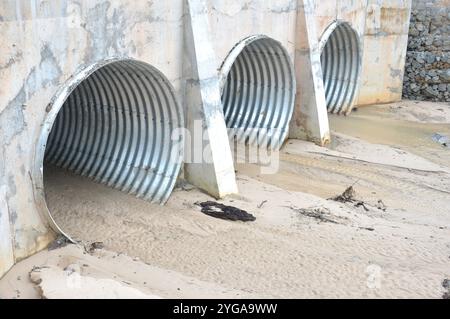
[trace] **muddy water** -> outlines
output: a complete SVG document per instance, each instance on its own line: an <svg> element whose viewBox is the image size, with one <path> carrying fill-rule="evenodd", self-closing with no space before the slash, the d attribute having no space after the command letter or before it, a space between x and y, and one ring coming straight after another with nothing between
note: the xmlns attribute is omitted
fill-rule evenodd
<svg viewBox="0 0 450 319"><path fill-rule="evenodd" d="M432 137L435 133L439 133L443 135L450 136L450 124L423 123L400 120L395 120L389 117L385 110L377 107L367 107L359 109L348 116L342 116L330 115L330 130L362 139L369 142L374 143L388 145L402 149L427 159L437 164L450 166L450 149L444 147L433 140ZM332 150L335 146L333 141L330 146Z"/></svg>
<svg viewBox="0 0 450 319"><path fill-rule="evenodd" d="M381 198L391 206L404 209L418 209L425 212L432 207L439 210L439 205L434 204L445 202L448 198L450 190L449 175L440 172L414 171L399 167L393 159L390 165L378 165L370 162L327 156L302 150L302 143L296 146L298 153L292 154L283 150L280 155L280 168L277 174L271 175L262 174L259 166L251 164L236 164L239 173L250 176L265 183L277 186L289 191L298 191L316 195L325 198L329 198L342 192L347 186L357 183L357 192L367 201L376 203ZM438 133L450 136L450 124L440 124L422 123L396 119L392 118L385 110L374 107L360 109L347 117L339 116L330 116L330 126L334 132L361 139L363 144L367 142L385 145L414 154L436 164L446 167L450 167L450 150L432 140L433 134ZM369 159L373 154L374 160L387 155L375 147L366 150ZM427 195L427 199L420 202L415 201L417 194ZM328 147L334 151L337 147L336 138ZM346 152L345 147L340 146L340 151ZM354 147L358 148L356 140Z"/></svg>

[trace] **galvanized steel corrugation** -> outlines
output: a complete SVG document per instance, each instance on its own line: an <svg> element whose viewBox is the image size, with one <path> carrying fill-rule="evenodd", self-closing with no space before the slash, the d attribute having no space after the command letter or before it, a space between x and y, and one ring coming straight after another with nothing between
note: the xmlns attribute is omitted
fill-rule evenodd
<svg viewBox="0 0 450 319"><path fill-rule="evenodd" d="M234 134L240 142L246 142L261 146L266 143L273 148L279 148L286 138L288 133L289 123L294 109L295 89L295 74L289 56L281 44L274 40L267 38L260 38L248 43L236 59L228 75L222 97L225 119L231 135Z"/></svg>
<svg viewBox="0 0 450 319"><path fill-rule="evenodd" d="M357 83L360 71L360 52L358 36L348 23L342 23L333 31L325 45L321 58L323 73L326 98L328 111L332 113L341 114L346 114L350 113L353 107L358 85Z"/></svg>
<svg viewBox="0 0 450 319"><path fill-rule="evenodd" d="M153 202L164 203L168 198L173 188L179 173L182 161L182 152L183 144L181 140L171 141L171 135L174 129L184 127L182 110L177 102L172 88L163 75L147 64L135 61L127 60L111 63L99 69L78 85L68 98L58 114L48 140L46 152L46 162L90 178L95 181Z"/></svg>

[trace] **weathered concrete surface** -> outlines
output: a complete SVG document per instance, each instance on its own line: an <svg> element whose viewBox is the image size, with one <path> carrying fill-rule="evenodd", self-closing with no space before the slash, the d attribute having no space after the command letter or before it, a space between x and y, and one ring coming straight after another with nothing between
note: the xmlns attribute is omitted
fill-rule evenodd
<svg viewBox="0 0 450 319"><path fill-rule="evenodd" d="M280 42L289 53L293 62L294 60L297 0L271 0L267 1L261 0L240 1L220 0L208 0L208 10L210 18L211 30L211 38L213 42L213 46L218 62L217 68L219 68L234 46L250 36L259 35L264 35Z"/></svg>
<svg viewBox="0 0 450 319"><path fill-rule="evenodd" d="M361 105L394 102L400 100L402 94L403 68L405 63L406 47L408 35L409 19L411 8L411 0L370 0L366 1L352 0L339 0L337 1L316 1L315 5L316 15L316 23L319 36L323 34L329 25L338 20L348 22L358 34L360 38L362 56L360 82L355 105Z"/></svg>
<svg viewBox="0 0 450 319"><path fill-rule="evenodd" d="M366 27L364 33L362 68L359 96L356 105L367 105L377 103L386 103L400 101L402 97L402 89L409 25L409 18L411 10L411 0L369 0L369 5L367 9Z"/></svg>
<svg viewBox="0 0 450 319"><path fill-rule="evenodd" d="M361 61L359 79L354 100L354 105L362 105L397 101L401 99L403 76L403 68L405 63L406 45L411 4L411 0L371 0L367 1L345 0L337 1L309 1L315 22L315 34L320 42L324 42L329 35L327 31L333 24L347 22L353 30L358 34L359 40ZM305 137L320 144L326 142L326 128L325 119L321 120L320 109L321 89L320 85L302 84L298 77L297 108L294 117L298 124L291 126L291 137ZM317 60L317 54L313 52L315 42L311 33L312 27L310 22L307 26L297 28L297 37L301 42L302 37L312 42L302 46L298 40L296 42L300 50L309 50L310 60L306 60L303 54L303 61L296 60L297 73L302 78L312 80L304 72L310 71L298 70L303 67L309 67L312 61ZM297 24L301 23L302 14L298 15ZM304 93L305 89L312 94ZM302 0L298 2L300 8ZM306 36L300 32L310 34ZM318 70L314 74L322 73ZM311 98L315 94L317 98ZM314 91L310 90L315 87ZM307 99L311 99L308 103Z"/></svg>
<svg viewBox="0 0 450 319"><path fill-rule="evenodd" d="M185 101L188 106L187 111L187 128L191 136L185 148L190 150L190 157L185 165L185 177L193 184L205 190L217 198L221 198L227 195L238 193L233 161L222 109L221 94L216 60L210 37L211 32L208 15L208 9L205 1L186 0L185 12L185 61L184 65L185 91Z"/></svg>
<svg viewBox="0 0 450 319"><path fill-rule="evenodd" d="M320 54L319 41L316 28L314 21L315 17L315 11L314 2L309 0L299 1L297 20L296 45L295 57L297 84L297 91L296 106L290 128L290 137L310 140L320 145L326 145L330 140L330 134L322 75L322 70L320 58Z"/></svg>
<svg viewBox="0 0 450 319"><path fill-rule="evenodd" d="M0 7L0 30L2 34L0 41L0 138L0 237L1 245L0 276L14 263L44 248L54 237L47 221L35 205L31 176L35 148L41 132L41 126L46 116L46 108L55 94L74 74L104 59L114 57L130 57L150 64L164 73L174 86L179 94L182 75L182 61L181 56L183 41L183 8L181 2L152 2L87 0L50 2L49 1L3 1Z"/></svg>

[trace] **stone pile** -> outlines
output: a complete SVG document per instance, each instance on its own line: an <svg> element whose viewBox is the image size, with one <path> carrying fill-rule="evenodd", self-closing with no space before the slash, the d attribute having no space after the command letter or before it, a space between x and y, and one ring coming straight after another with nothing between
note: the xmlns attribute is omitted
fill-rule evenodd
<svg viewBox="0 0 450 319"><path fill-rule="evenodd" d="M450 102L450 7L445 4L446 0L414 0L413 5L411 19L403 92L404 98L415 100L424 100Z"/></svg>

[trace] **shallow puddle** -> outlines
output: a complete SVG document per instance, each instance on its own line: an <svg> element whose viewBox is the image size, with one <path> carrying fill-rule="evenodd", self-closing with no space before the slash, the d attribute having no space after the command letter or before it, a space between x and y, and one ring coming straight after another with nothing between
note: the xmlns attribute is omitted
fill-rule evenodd
<svg viewBox="0 0 450 319"><path fill-rule="evenodd" d="M450 166L450 150L433 140L433 135L436 133L446 136L450 136L450 124L421 123L409 121L394 120L388 117L384 110L376 107L364 107L348 116L343 116L329 115L331 130L337 132L362 139L369 142L374 143L388 145L399 148L412 153L423 157L437 164ZM330 148L335 149L335 142L332 141Z"/></svg>

